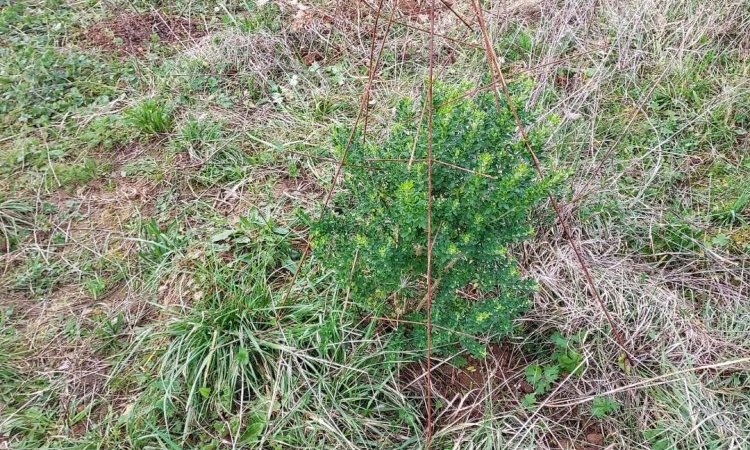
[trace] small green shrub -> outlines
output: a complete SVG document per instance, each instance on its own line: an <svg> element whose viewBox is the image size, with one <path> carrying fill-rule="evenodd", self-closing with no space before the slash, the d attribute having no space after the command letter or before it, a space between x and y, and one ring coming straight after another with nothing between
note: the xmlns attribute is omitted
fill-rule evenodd
<svg viewBox="0 0 750 450"><path fill-rule="evenodd" d="M434 294L432 303L433 347L437 353L450 353L457 349L456 342L480 358L485 354L484 342L497 340L511 331L513 319L527 307L535 284L521 275L508 247L532 235L528 213L545 194L553 180L538 180L523 143L518 138L514 119L502 101L497 109L493 95L481 95L474 99L461 99L459 90L439 88L434 98L433 169L433 266ZM364 144L356 137L351 148L342 188L329 210L313 228L314 248L323 264L334 270L353 298L371 312L424 321L426 250L427 184L427 126L417 127L418 106L404 100L399 106L396 121L386 141L381 144ZM407 341L418 348L425 345L426 328L418 326L410 330ZM521 118L528 119L523 107L524 85L513 85ZM530 132L531 144L539 151L542 131L538 128ZM342 133L337 140L339 152L343 148L347 133Z"/></svg>
<svg viewBox="0 0 750 450"><path fill-rule="evenodd" d="M126 111L125 116L129 124L144 134L158 134L167 132L171 130L173 119L171 113L165 105L159 103L152 99L144 101L137 105Z"/></svg>

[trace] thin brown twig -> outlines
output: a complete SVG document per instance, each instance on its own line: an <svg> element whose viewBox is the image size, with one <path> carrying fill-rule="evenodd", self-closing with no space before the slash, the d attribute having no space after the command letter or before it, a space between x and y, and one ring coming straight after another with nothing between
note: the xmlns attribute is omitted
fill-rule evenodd
<svg viewBox="0 0 750 450"><path fill-rule="evenodd" d="M497 179L497 177L492 175L479 172L469 168L464 167L444 161L436 159L433 159L433 163L452 168L478 176L490 179ZM426 162L426 158L411 158L407 159L401 158L366 158L362 160L369 163L388 162L411 163L416 162ZM328 157L313 155L302 152L292 150L288 150L289 153L312 159L331 162L338 162L338 160ZM360 164L345 163L345 167L357 167L375 170L377 168L366 165Z"/></svg>
<svg viewBox="0 0 750 450"><path fill-rule="evenodd" d="M487 174L475 171L475 170L464 167L440 160L432 158L432 163L448 167L474 175L490 179L497 179L497 177ZM389 159L368 158L363 161L370 162L399 162L404 163L423 162L427 162L427 159L420 158L410 159L393 158Z"/></svg>
<svg viewBox="0 0 750 450"><path fill-rule="evenodd" d="M419 118L417 122L417 129L412 143L410 157L408 163L408 168L410 169L412 164L414 160L418 139L421 133L421 130L426 106L427 108L427 103L424 101L421 109Z"/></svg>
<svg viewBox="0 0 750 450"><path fill-rule="evenodd" d="M494 335L484 336L484 337L469 333L458 329L442 326L438 324L432 324L432 328L463 336L477 340L488 345L492 343ZM396 317L374 316L366 316L365 319L375 320L381 322L385 322L392 323L397 325L401 324L421 326L426 326L426 321L420 321L404 319Z"/></svg>
<svg viewBox="0 0 750 450"><path fill-rule="evenodd" d="M380 15L378 12L375 19L372 30L372 36L373 38L370 47L369 60L371 65L374 60L377 39L376 38ZM362 108L366 108L367 110L370 96L370 89L365 89L361 100L360 113ZM365 114L364 120L363 122L364 130L362 138L364 143L368 121L368 114ZM370 66L368 72L368 84L370 79L372 79L375 69L375 67ZM380 11L384 2L385 1L381 0L378 6L378 11ZM332 186L336 183L337 177L334 178ZM390 20L388 25L390 28ZM387 36L387 29L385 34Z"/></svg>
<svg viewBox="0 0 750 450"><path fill-rule="evenodd" d="M491 43L485 21L480 7L475 0L470 0L475 11L485 46L486 55L492 71L497 79L495 86L500 85L508 107L514 119L524 144L540 177L544 177L544 172L540 162L529 141L525 128L516 108L504 77L501 70L494 50ZM572 248L586 280L592 295L598 304L611 328L616 342L625 354L630 363L633 364L633 356L627 348L622 334L616 325L600 296L581 251L574 239L570 228L559 204L550 191L548 196L565 236ZM496 98L496 102L500 102L497 88L492 90Z"/></svg>
<svg viewBox="0 0 750 450"><path fill-rule="evenodd" d="M694 367L689 367L636 382L607 391L593 396L589 396L576 399L557 402L548 402L545 406L552 408L567 408L586 403L597 397L606 396L610 396L622 392L624 392L639 388L653 385L652 383L658 384L668 382L670 378L693 372L716 369L750 363L750 357L746 357L733 360L725 361L717 363Z"/></svg>
<svg viewBox="0 0 750 450"><path fill-rule="evenodd" d="M432 201L433 141L433 111L434 41L435 15L435 0L430 1L430 27L429 52L429 63L426 100L427 108L427 201L427 221L426 225L427 251L426 276L426 370L426 402L427 416L425 449L429 450L432 437L432 379L431 350L432 342L431 338L432 324L431 314L432 306L432 249L433 245L432 234Z"/></svg>

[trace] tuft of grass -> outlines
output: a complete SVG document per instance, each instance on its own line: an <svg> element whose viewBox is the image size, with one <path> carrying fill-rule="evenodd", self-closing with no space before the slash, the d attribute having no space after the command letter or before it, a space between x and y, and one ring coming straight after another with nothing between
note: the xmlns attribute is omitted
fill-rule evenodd
<svg viewBox="0 0 750 450"><path fill-rule="evenodd" d="M166 105L154 99L147 99L132 107L125 112L126 121L137 130L145 135L162 134L171 131L173 123L172 113Z"/></svg>
<svg viewBox="0 0 750 450"><path fill-rule="evenodd" d="M31 231L34 227L32 213L34 209L30 203L20 198L7 197L0 195L0 238L2 238L0 247L3 247L7 253L16 247L21 239Z"/></svg>
<svg viewBox="0 0 750 450"><path fill-rule="evenodd" d="M172 266L172 261L182 255L184 250L188 243L188 238L182 229L179 222L174 220L161 227L156 220L151 219L141 225L141 234L143 238L138 255L147 278L155 283L168 273Z"/></svg>

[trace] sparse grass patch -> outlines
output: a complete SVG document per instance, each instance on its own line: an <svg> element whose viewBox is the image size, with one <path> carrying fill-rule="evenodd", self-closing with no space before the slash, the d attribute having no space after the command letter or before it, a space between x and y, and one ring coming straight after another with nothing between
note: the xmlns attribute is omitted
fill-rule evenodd
<svg viewBox="0 0 750 450"><path fill-rule="evenodd" d="M123 177L143 178L143 177L152 179L159 182L163 177L162 169L160 165L155 159L148 157L144 157L126 164L119 169L119 175Z"/></svg>
<svg viewBox="0 0 750 450"><path fill-rule="evenodd" d="M115 63L104 62L75 48L60 48L55 44L65 39L68 32L68 25L76 21L81 12L57 2L36 2L20 1L4 7L0 13L0 29L3 44L0 51L0 113L6 132L25 127L43 127L88 107L109 103L117 89L117 82L127 69Z"/></svg>
<svg viewBox="0 0 750 450"><path fill-rule="evenodd" d="M64 268L61 262L57 260L50 260L38 253L26 259L25 263L16 271L14 287L19 290L26 291L33 296L43 295L48 293L58 285L65 274Z"/></svg>
<svg viewBox="0 0 750 450"><path fill-rule="evenodd" d="M100 170L95 159L90 157L85 157L82 163L57 163L52 166L47 176L47 185L51 187L57 187L72 188L86 184L98 176Z"/></svg>
<svg viewBox="0 0 750 450"><path fill-rule="evenodd" d="M247 177L255 163L250 155L247 154L245 150L231 143L228 143L217 149L209 155L209 159L205 163L197 174L194 175L195 180L205 186L213 186L219 184L236 183L241 181ZM263 159L269 156L264 154Z"/></svg>
<svg viewBox="0 0 750 450"><path fill-rule="evenodd" d="M142 233L143 239L140 251L138 253L143 265L144 271L153 282L157 282L162 277L170 270L170 263L177 257L181 255L188 242L188 239L178 221L174 220L163 226L159 225L156 220L151 219L142 224Z"/></svg>

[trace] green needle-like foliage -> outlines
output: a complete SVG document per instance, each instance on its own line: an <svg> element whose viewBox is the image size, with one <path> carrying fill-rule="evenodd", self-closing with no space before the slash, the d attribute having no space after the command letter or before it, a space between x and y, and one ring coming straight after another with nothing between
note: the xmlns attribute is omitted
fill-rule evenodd
<svg viewBox="0 0 750 450"><path fill-rule="evenodd" d="M506 104L489 94L462 99L461 90L439 87L434 95L432 220L433 226L433 345L437 352L448 353L457 350L456 342L479 357L485 353L483 342L496 340L511 331L513 319L527 307L534 282L523 278L508 247L530 236L533 230L529 222L529 212L545 194L552 180L539 180ZM384 143L364 143L355 138L349 152L342 189L330 209L315 228L315 249L323 263L334 269L352 297L372 312L424 321L426 263L427 185L427 126L417 124L420 106L408 101L401 101L393 127ZM406 338L419 348L425 344L425 328L413 326ZM524 86L515 84L512 88L522 119L527 120L523 105ZM539 153L543 127L535 127L530 133L531 144ZM339 151L343 151L347 132L338 138Z"/></svg>

